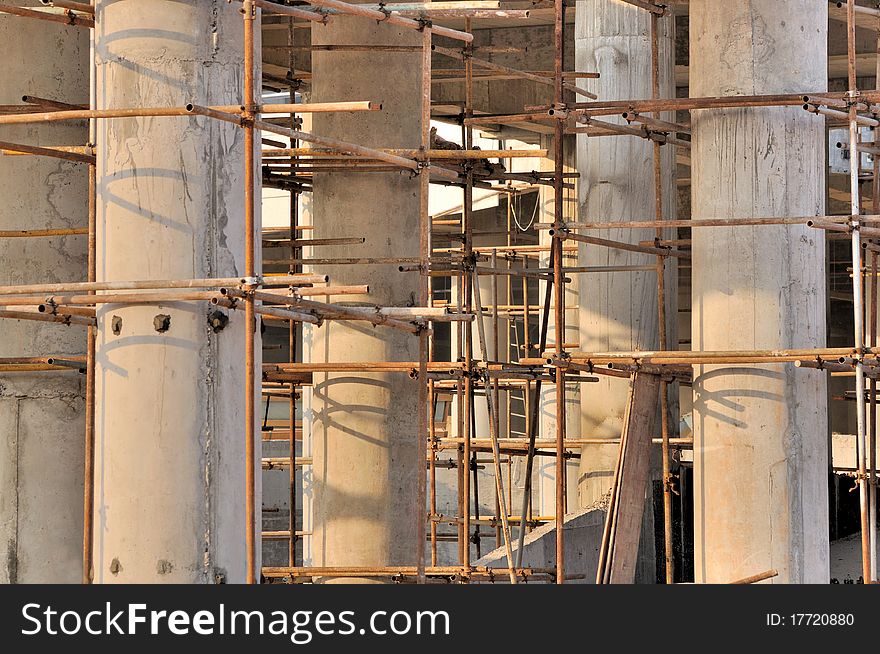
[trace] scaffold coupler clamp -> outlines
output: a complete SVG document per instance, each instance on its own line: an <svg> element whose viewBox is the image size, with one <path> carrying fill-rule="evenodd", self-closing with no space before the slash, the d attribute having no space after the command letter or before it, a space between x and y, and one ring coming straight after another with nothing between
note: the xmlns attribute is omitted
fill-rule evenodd
<svg viewBox="0 0 880 654"><path fill-rule="evenodd" d="M240 286L242 290L248 290L262 285L263 281L261 276L251 276L249 277L244 277L240 279Z"/></svg>
<svg viewBox="0 0 880 654"><path fill-rule="evenodd" d="M852 90L847 90L844 94L846 98L848 107L858 103L860 98L862 97L862 92L858 89L850 89Z"/></svg>

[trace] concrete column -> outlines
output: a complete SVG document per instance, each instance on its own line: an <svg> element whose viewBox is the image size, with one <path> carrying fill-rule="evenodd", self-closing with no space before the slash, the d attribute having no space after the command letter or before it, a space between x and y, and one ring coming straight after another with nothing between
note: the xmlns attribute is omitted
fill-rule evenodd
<svg viewBox="0 0 880 654"><path fill-rule="evenodd" d="M587 0L577 3L575 42L576 70L600 72L600 79L587 81L586 87L608 101L652 97L651 14L633 5L602 0ZM597 221L653 220L655 215L654 144L648 140L625 136L594 138L578 135L579 211L580 220ZM626 351L658 348L657 274L655 270L587 274L580 287L579 322L580 348L585 351ZM625 379L600 376L600 382L584 386L581 405L581 427L584 438L620 438L630 383ZM618 456L618 445L590 445L583 448L579 474L579 497L582 508L594 505L610 490ZM657 257L580 243L578 266L655 266ZM674 31L671 17L658 22L661 97L674 97L673 57ZM665 218L675 214L674 147L662 146L662 192ZM656 233L653 229L604 231L593 235L628 243L654 240ZM672 259L667 264L667 298L675 298L675 265ZM675 349L674 310L668 310L668 347ZM607 117L602 119L626 125L622 117Z"/></svg>
<svg viewBox="0 0 880 654"><path fill-rule="evenodd" d="M417 384L405 374L345 373L314 375L311 423L315 480L313 561L316 566L372 566L414 564L416 553L415 528L416 524L418 396ZM313 101L375 100L383 103L382 112L314 115L314 133L375 147L410 148L420 145L419 89L421 81L420 54L398 52L317 51L313 53ZM349 255L368 257L418 257L419 183L407 171L387 173L337 173L314 176L314 210L315 238L363 236L367 242ZM331 322L314 331L309 355L311 362L418 361L418 339L413 335L363 323ZM319 266L336 284L369 283L370 298L348 298L385 306L407 306L418 302L419 275L398 272L397 265ZM420 45L421 37L417 32L356 18L341 18L312 34L314 44L359 44Z"/></svg>
<svg viewBox="0 0 880 654"><path fill-rule="evenodd" d="M101 583L153 582L212 583L217 579L239 584L245 580L244 355L244 312L229 312L229 323L216 334L207 318L214 309L206 302L163 302L149 305L99 305L98 314L96 413L96 476L95 581ZM243 275L244 269L244 132L235 126L202 117L144 118L106 120L99 123L98 180L98 280L177 279ZM239 104L243 93L243 22L238 5L218 0L99 0L97 7L98 108Z"/></svg>
<svg viewBox="0 0 880 654"><path fill-rule="evenodd" d="M779 570L775 583L828 583L829 566L825 376L786 365L704 366L695 368L694 395L695 573L697 582L725 582L772 568ZM714 228L693 231L693 350L736 350L822 347L825 343L825 273L823 236L805 227L795 226ZM824 121L796 107L693 111L693 217L805 216L824 213ZM691 96L744 95L825 91L827 79L825 53L827 34L827 4L804 0L773 2L738 0L699 0L690 4Z"/></svg>
<svg viewBox="0 0 880 654"><path fill-rule="evenodd" d="M0 544L3 560L0 575L1 583L78 583L81 579L84 434L84 376L76 372L0 373ZM4 71L0 79L0 104L20 104L24 94L74 103L88 102L88 30L3 14L0 18L0 39L5 47ZM87 225L88 181L87 165L37 156L1 156L0 165L0 230L83 228ZM87 239L83 236L0 239L0 284L28 284L84 280L87 273ZM0 357L83 355L86 347L85 327L1 319ZM0 127L1 141L42 146L85 145L89 135L83 122L38 124ZM21 6L41 6L38 1L16 3ZM44 49L34 44L52 44Z"/></svg>

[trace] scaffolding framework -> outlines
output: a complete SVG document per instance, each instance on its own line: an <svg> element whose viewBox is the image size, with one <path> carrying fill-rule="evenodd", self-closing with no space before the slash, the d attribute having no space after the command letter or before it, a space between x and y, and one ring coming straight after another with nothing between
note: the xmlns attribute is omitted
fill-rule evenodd
<svg viewBox="0 0 880 654"><path fill-rule="evenodd" d="M0 373L86 374L86 410L83 583L91 583L93 550L96 306L103 303L204 302L245 314L245 397L247 582L299 582L321 577L385 577L398 582L564 582L576 577L565 570L566 462L591 443L619 443L623 453L627 439L566 438L566 386L594 382L598 374L633 379L640 374L658 378L659 438L648 440L661 449L666 582L674 584L672 450L692 443L674 436L667 404L668 385L692 381L692 365L767 363L854 374L857 415L857 464L864 580L876 582L876 451L878 254L880 250L880 158L874 158L872 215L865 214L857 155L850 166L850 216L664 219L661 152L663 147L690 148L688 125L663 121L662 112L726 108L798 106L849 128L849 152L871 152L877 145L862 142L861 126L880 127L880 90L862 91L857 86L855 28L869 19L880 32L880 11L845 2L848 30L848 88L847 92L675 99L661 97L659 32L673 11L665 5L641 0L624 0L650 15L652 96L644 99L605 101L577 86L577 79L596 77L596 72L567 70L565 58L566 14L564 0L518 3L459 2L358 5L335 0L308 0L295 6L264 0L239 0L245 25L241 105L97 109L94 75L88 108L65 103L66 98L23 98L23 104L0 107L0 125L89 120L89 143L55 148L0 142L3 155L53 157L89 166L88 228L2 231L0 238L88 238L88 281L0 287L0 319L35 320L88 330L87 351L76 357L45 354L0 360ZM187 121L200 116L237 125L245 134L245 269L242 278L96 282L96 123L101 120L147 116ZM419 402L417 524L412 526L418 554L410 566L309 568L298 564L296 512L303 499L295 471L312 460L296 453L298 401L315 373L378 370L408 375L418 383ZM665 271L669 259L689 260L689 241L671 236L670 229L805 224L821 233L851 239L854 331L852 347L794 350L680 351L666 333L668 294ZM318 112L382 111L376 102L296 103L296 94L309 75L297 75L295 27L308 22L316 30L333 20L369 20L418 31L421 68L420 143L408 150L371 148L301 130L300 115ZM419 254L417 258L305 257L305 248L359 245L366 237L308 238L311 226L301 224L298 196L312 191L312 175L339 172L379 172L408 170L419 179ZM566 213L566 195L576 180L565 168L566 134L603 138L641 138L652 142L655 214L638 221L586 222ZM650 270L657 274L658 351L584 352L565 340L566 286L574 276ZM297 343L304 323L315 329L335 320L356 321L409 334L419 342L419 361L305 364ZM539 9L552 12L554 70L519 70L475 56L473 23L490 18L527 19ZM547 156L548 150L482 150L474 146L475 128L526 123L545 126L551 135L553 171L475 176L475 162ZM329 264L383 264L420 277L418 307L384 307L345 302L346 295L368 296L370 279L344 286L309 269ZM255 466L259 455L263 468L289 470L288 529L262 532L263 540L287 540L288 566L256 568L260 516L255 511ZM261 104L254 92L260 66L254 38L265 16L287 17L288 104ZM552 103L504 115L479 115L475 108L474 82L517 78L552 88ZM464 82L459 149L437 149L431 139L432 86L440 80ZM289 228L262 229L263 250L288 254L290 259L265 259L286 273L259 274L254 233L261 184L290 192ZM550 246L517 244L509 199L538 188L553 189L553 222L534 222L534 232L548 232ZM508 195L507 245L475 247L474 188L488 188ZM100 18L90 3L54 1L44 11L0 5L2 14L66 24L71 29L94 29ZM654 266L587 268L570 265L577 243L655 256ZM287 457L264 457L256 451L257 387L268 405L275 397L287 403L288 424L266 426L263 441L288 441ZM522 567L523 540L530 529L555 520L556 559L554 568ZM256 317L287 329L289 361L255 366ZM543 516L533 514L533 465L537 457L550 457L555 463L555 514ZM461 221L431 216L428 202L431 184L462 188ZM506 568L474 566L470 544L487 536L487 528L506 553ZM437 472L445 467L457 471L458 515L442 515L438 509ZM439 360L434 342L435 326L454 322L459 360ZM491 465L495 499L494 515L481 514L476 469ZM458 437L445 435L435 420L441 394L458 405ZM597 583L608 583L617 522L609 517L603 538ZM538 433L542 388L555 392L555 438ZM633 244L596 236L604 230L654 228L655 240ZM526 459L522 505L514 506L511 467L515 457ZM520 396L524 409L525 439L510 434L511 395ZM499 333L521 324L523 340L515 357L501 351ZM438 543L454 539L458 549L458 565L439 565ZM488 424L475 425L475 394L485 395ZM448 277L455 300L438 299L434 283ZM457 60L462 70L433 68L432 54ZM453 248L436 244L439 227L452 227ZM731 583L754 583L776 575L771 569ZM542 303L529 303L534 284L543 284ZM463 31L434 23L445 19L464 20ZM490 301L481 294L480 277L490 277ZM620 494L622 460L614 479L613 499ZM529 334L536 324L541 337L535 343ZM325 47L384 49L380 46L329 46ZM625 125L602 118L623 116ZM556 343L547 342L552 324Z"/></svg>

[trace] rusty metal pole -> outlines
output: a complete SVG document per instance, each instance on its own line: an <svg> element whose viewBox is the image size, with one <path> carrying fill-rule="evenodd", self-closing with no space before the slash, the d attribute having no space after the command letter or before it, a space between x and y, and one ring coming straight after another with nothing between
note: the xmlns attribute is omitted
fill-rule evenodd
<svg viewBox="0 0 880 654"><path fill-rule="evenodd" d="M244 31L244 98L245 198L245 276L252 279L255 275L255 173L255 101L254 28L256 9L252 0L243 0ZM245 347L246 370L245 397L246 532L246 583L257 584L256 555L255 468L255 374L254 355L256 328L253 296L249 296L245 301L246 340Z"/></svg>
<svg viewBox="0 0 880 654"><path fill-rule="evenodd" d="M431 444L429 463L429 486L430 490L429 505L429 514L432 518L436 515L437 507L436 476L436 440L435 431L436 427L435 422L435 400L436 396L434 388L434 382L433 380L429 382L429 436ZM431 518L430 523L431 567L437 567L437 522Z"/></svg>
<svg viewBox="0 0 880 654"><path fill-rule="evenodd" d="M868 443L869 504L871 508L869 519L869 532L873 540L870 555L870 564L871 582L878 581L876 536L877 530L877 497L876 493L877 477L876 471L877 465L877 380L873 375L870 380L871 426ZM870 344L873 349L877 344L877 331L878 323L877 316L878 288L878 256L876 250L871 250L871 283ZM880 211L880 155L875 154L873 158L872 205L875 215ZM880 80L880 32L878 32L876 72ZM875 146L880 140L880 131L874 129ZM880 27L880 16L878 16L878 27Z"/></svg>
<svg viewBox="0 0 880 654"><path fill-rule="evenodd" d="M464 437L462 457L464 469L462 477L462 529L463 535L462 566L466 569L470 567L470 480L471 450L470 446L473 387L472 373L472 362L473 343L471 323L464 323L464 356L466 371L463 402L460 407L464 415ZM466 165L466 181L464 189L463 221L464 225L464 258L467 263L463 275L464 312L472 312L472 288L471 277L473 273L470 265L473 253L472 219L473 205L473 171L469 161ZM465 65L465 105L464 114L465 120L473 116L473 65L471 61L472 45L468 43L464 44ZM473 131L471 126L466 124L464 146L466 150L472 150ZM465 19L465 30L469 32L471 28L471 19Z"/></svg>
<svg viewBox="0 0 880 654"><path fill-rule="evenodd" d="M858 353L855 364L857 427L858 483L859 491L863 577L867 583L871 578L870 561L872 536L869 532L869 502L866 465L866 414L864 366L861 358L864 348L863 279L862 252L860 232L859 171L859 130L856 100L858 95L856 72L855 0L847 0L848 77L849 95L850 169L851 220L854 316L854 346Z"/></svg>
<svg viewBox="0 0 880 654"><path fill-rule="evenodd" d="M867 448L869 505L870 509L869 520L869 533L872 537L869 563L871 584L877 580L876 521L876 482L877 448L877 382L876 377L872 375L869 383L870 405L870 430L868 436ZM870 277L870 339L869 344L872 349L876 347L877 343L878 311L877 307L878 295L878 253L872 249L871 254Z"/></svg>
<svg viewBox="0 0 880 654"><path fill-rule="evenodd" d="M417 577L420 584L425 584L426 505L428 416L429 405L427 363L429 355L429 324L425 323L419 331L419 405L417 465L418 469L417 479L416 536ZM431 221L429 207L429 195L430 181L429 164L426 159L420 171L420 219L419 223L420 249L420 266L419 305L425 307L430 303L429 286L430 282L429 267ZM421 126L421 148L426 151L430 149L431 87L431 55L432 33L429 24L424 24L422 30L422 43Z"/></svg>
<svg viewBox="0 0 880 654"><path fill-rule="evenodd" d="M665 579L667 584L674 584L674 577L672 476L670 467L668 387L667 381L660 381L660 389L662 478L664 506L664 537ZM665 257L657 255L657 286L659 346L662 351L668 349L668 337L666 323ZM655 219L659 222L664 221L663 175L662 166L661 143L653 141L653 161L655 196ZM659 25L660 15L653 13L651 17L652 92L652 99L660 99L660 78ZM656 239L663 239L663 228L659 227L656 230ZM653 117L660 119L662 114L656 113Z"/></svg>
<svg viewBox="0 0 880 654"><path fill-rule="evenodd" d="M87 331L87 352L85 402L85 442L83 546L83 584L91 584L93 577L92 571L94 538L93 527L94 520L95 438L95 362L97 327L90 325ZM96 282L96 255L97 167L91 163L88 167L89 185L88 200L88 282ZM95 37L93 29L90 34L89 87L89 109L96 109ZM89 146L94 148L97 132L96 122L93 117L89 122Z"/></svg>
<svg viewBox="0 0 880 654"><path fill-rule="evenodd" d="M565 330L565 288L563 270L563 236L564 216L563 180L564 168L564 120L558 116L554 126L554 219L555 227L553 240L554 258L556 355L562 355L564 350ZM564 449L565 425L565 372L557 367L556 373L556 578L558 584L564 583L565 576L564 565L565 466ZM555 17L554 34L555 55L554 60L554 105L560 108L564 101L563 90L564 40L564 0L554 0Z"/></svg>
<svg viewBox="0 0 880 654"><path fill-rule="evenodd" d="M288 402L289 428L289 450L290 464L288 470L288 505L289 509L288 524L288 564L292 567L296 565L296 545L297 541L296 524L297 491L296 470L296 395L297 385L290 384ZM290 250L291 261L299 258L300 248L297 244L297 231L299 219L298 205L299 201L299 192L291 188L289 208L290 242ZM288 362L295 363L297 356L297 346L298 322L290 320L288 326ZM293 17L288 22L288 67L293 75L295 69L295 35ZM298 82L294 81L289 85L289 104L295 104ZM290 129L298 129L296 113L290 112ZM302 266L292 263L287 271L293 276ZM292 150L298 149L298 141L291 138L290 145ZM291 166L296 165L299 157L295 153L291 157ZM290 286L290 294L294 294L294 287Z"/></svg>

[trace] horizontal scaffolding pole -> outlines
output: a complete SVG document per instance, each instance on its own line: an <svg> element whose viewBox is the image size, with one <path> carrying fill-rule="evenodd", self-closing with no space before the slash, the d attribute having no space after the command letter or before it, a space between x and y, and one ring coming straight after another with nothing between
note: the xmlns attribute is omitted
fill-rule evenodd
<svg viewBox="0 0 880 654"><path fill-rule="evenodd" d="M263 576L268 578L301 577L395 577L403 576L416 578L417 566L377 566L375 567L263 567L262 572ZM424 569L425 575L431 577L460 577L473 579L478 578L488 580L505 581L509 572L508 568L474 567L448 566L429 566ZM514 573L523 579L536 576L555 577L555 568L516 568Z"/></svg>
<svg viewBox="0 0 880 654"><path fill-rule="evenodd" d="M564 229L571 230L603 230L657 228L689 228L755 226L804 225L811 221L835 222L845 224L851 220L852 216L831 215L821 216L730 218L717 217L702 219L675 219L665 220L569 222L563 224ZM858 217L860 223L880 223L880 215L862 215ZM556 227L554 223L535 223L534 227L538 230L551 230Z"/></svg>
<svg viewBox="0 0 880 654"><path fill-rule="evenodd" d="M69 10L63 13L52 13L45 10L14 7L4 5L0 7L0 13L12 14L14 15L70 25L90 28L94 28L96 22L91 18L87 18L80 16Z"/></svg>
<svg viewBox="0 0 880 654"><path fill-rule="evenodd" d="M812 349L772 350L692 351L640 351L618 352L587 352L577 351L566 353L563 359L558 359L555 352L544 352L541 359L521 359L520 363L528 365L539 365L544 364L564 367L567 361L598 364L630 361L653 364L672 364L709 365L723 363L786 363L804 359L818 358L836 360L842 357L856 356L857 352L852 348L816 348ZM870 348L866 348L862 356L878 357Z"/></svg>
<svg viewBox="0 0 880 654"><path fill-rule="evenodd" d="M385 161L399 167L415 171L422 171L422 163L416 160L385 153L384 151L330 138L324 137L293 129L274 125L262 120L257 120L253 122L255 128L284 136L293 139L318 144L338 151ZM457 182L460 176L456 172L430 165L429 170L431 174Z"/></svg>
<svg viewBox="0 0 880 654"><path fill-rule="evenodd" d="M466 150L451 150L431 149L427 150L413 149L380 149L380 151L389 154L417 160L426 160L430 159L445 160L449 159L458 160L478 160L496 158L541 158L546 157L548 151L544 149L538 150L482 150L478 149ZM343 153L326 149L300 148L282 148L276 149L262 150L263 161L275 158L307 157L298 161L322 160Z"/></svg>
<svg viewBox="0 0 880 654"><path fill-rule="evenodd" d="M393 11L374 9L367 6L347 3L340 0L304 0L311 5L323 9L333 10L340 13L368 18L376 21L420 31L427 28L434 34L467 43L472 42L474 37L469 33L437 25L426 25L425 22L402 16ZM272 3L262 0L258 0L257 5L268 11L273 11Z"/></svg>
<svg viewBox="0 0 880 654"><path fill-rule="evenodd" d="M95 282L75 282L43 284L0 286L0 296L9 295L33 295L43 293L53 294L60 293L135 290L179 289L202 288L217 288L253 285L287 285L325 283L329 281L328 275L306 274L258 276L251 279L238 277L176 280L150 280Z"/></svg>
<svg viewBox="0 0 880 654"><path fill-rule="evenodd" d="M0 141L0 150L5 155L10 153L35 155L51 157L80 163L95 164L97 158L92 154L86 153L85 150L92 150L89 148L55 148L41 147Z"/></svg>
<svg viewBox="0 0 880 654"><path fill-rule="evenodd" d="M26 311L6 310L0 310L0 319L26 320L62 324L68 326L72 325L91 326L96 326L96 320L92 318L75 315L59 315L47 314L31 311Z"/></svg>

